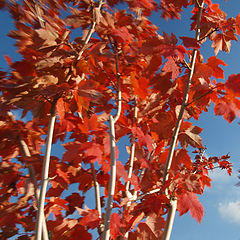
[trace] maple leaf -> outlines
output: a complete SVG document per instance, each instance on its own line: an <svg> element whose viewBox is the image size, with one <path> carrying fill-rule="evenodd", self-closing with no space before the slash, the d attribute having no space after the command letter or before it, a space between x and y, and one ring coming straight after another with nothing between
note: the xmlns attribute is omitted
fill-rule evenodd
<svg viewBox="0 0 240 240"><path fill-rule="evenodd" d="M171 168L175 169L175 170L182 167L180 166L183 164L186 168L191 169L192 162L190 156L188 155L188 151L185 149L179 149L176 151L176 155L173 160Z"/></svg>
<svg viewBox="0 0 240 240"><path fill-rule="evenodd" d="M80 235L82 239L87 240L92 240L92 235L88 232L87 231L84 226L80 225L76 225L78 226L74 226L72 229L74 230L71 233L70 238L71 236L70 240L78 239Z"/></svg>
<svg viewBox="0 0 240 240"><path fill-rule="evenodd" d="M102 151L99 145L94 143L90 143L88 147L86 148L85 155L86 157L85 161L88 162L95 162L97 159L100 164L102 161Z"/></svg>
<svg viewBox="0 0 240 240"><path fill-rule="evenodd" d="M167 59L168 59L164 66L162 70L165 72L172 72L172 78L173 80L176 79L180 72L178 65L177 65L172 57L168 57Z"/></svg>
<svg viewBox="0 0 240 240"><path fill-rule="evenodd" d="M212 56L208 58L207 62L207 66L210 66L211 67L213 71L212 74L214 77L224 79L224 73L223 69L218 66L220 65L227 66L227 64L222 60L215 57L217 56Z"/></svg>
<svg viewBox="0 0 240 240"><path fill-rule="evenodd" d="M229 76L225 84L226 87L229 91L237 96L240 96L240 74L233 74Z"/></svg>
<svg viewBox="0 0 240 240"><path fill-rule="evenodd" d="M204 214L204 210L202 205L199 201L197 197L194 193L186 192L188 193L183 193L182 195L178 196L178 201L177 206L179 213L180 217L181 216L189 211L190 211L191 216L199 223L200 223Z"/></svg>
<svg viewBox="0 0 240 240"><path fill-rule="evenodd" d="M144 134L142 130L138 127L133 127L132 130L133 135L137 138L138 138L140 146L147 146L147 147L150 153L153 149L153 145L154 143L151 136L148 134Z"/></svg>
<svg viewBox="0 0 240 240"><path fill-rule="evenodd" d="M199 49L200 47L199 43L195 38L185 37L180 37L180 40L181 38L185 47L195 49Z"/></svg>
<svg viewBox="0 0 240 240"><path fill-rule="evenodd" d="M225 119L230 123L237 117L235 116L240 116L239 110L235 104L235 103L227 101L228 102L224 101L217 103L214 108L215 114L218 115L223 115L224 119Z"/></svg>
<svg viewBox="0 0 240 240"><path fill-rule="evenodd" d="M140 98L145 99L148 94L148 89L149 85L148 80L147 78L143 78L143 77L139 79L137 79L134 75L133 73L131 77L131 82L134 89L134 93L140 97Z"/></svg>
<svg viewBox="0 0 240 240"><path fill-rule="evenodd" d="M131 42L133 41L133 37L132 36L129 32L127 28L124 26L125 27L117 28L112 29L112 33L118 36L119 37L121 42L127 41Z"/></svg>
<svg viewBox="0 0 240 240"><path fill-rule="evenodd" d="M116 167L117 171L116 173L118 178L121 178L122 177L126 183L128 179L128 175L126 170L124 166L121 161L117 161L116 163Z"/></svg>
<svg viewBox="0 0 240 240"><path fill-rule="evenodd" d="M81 142L76 141L74 142L70 142L62 145L68 150L63 154L63 156L62 160L64 161L75 163L81 162L82 160L81 151L80 153Z"/></svg>
<svg viewBox="0 0 240 240"><path fill-rule="evenodd" d="M58 100L56 106L56 110L60 119L61 123L62 121L63 120L65 115L65 111L64 102L62 98L61 98L59 99Z"/></svg>
<svg viewBox="0 0 240 240"><path fill-rule="evenodd" d="M122 237L122 232L121 234L120 229L123 224L121 223L122 221L122 219L120 215L116 213L112 213L111 217L110 226L110 234L113 239L113 240L117 239L117 238L120 234Z"/></svg>
<svg viewBox="0 0 240 240"><path fill-rule="evenodd" d="M183 131L182 130L179 134L179 140L183 148L188 148L186 147L190 144L193 147L201 148L202 146L202 139L199 135L199 133L201 133L203 129L196 126L192 126L190 123L190 126ZM183 126L186 124L187 127L187 123L184 123Z"/></svg>
<svg viewBox="0 0 240 240"><path fill-rule="evenodd" d="M162 229L164 229L165 224L164 224L165 222L163 217L159 216L155 213L151 213L153 214L148 215L146 219L146 223L148 226L150 228L157 239L161 239L163 233Z"/></svg>
<svg viewBox="0 0 240 240"><path fill-rule="evenodd" d="M156 240L158 239L147 224L142 222L140 223L139 223L135 233L130 233L129 236L129 240L142 240L147 239Z"/></svg>
<svg viewBox="0 0 240 240"><path fill-rule="evenodd" d="M230 32L225 33L227 34L217 34L215 38L213 40L212 46L214 49L215 55L217 55L219 51L220 50L224 51L228 53L230 52L231 46L231 40L237 40L236 37L233 37Z"/></svg>
<svg viewBox="0 0 240 240"><path fill-rule="evenodd" d="M86 226L92 229L96 228L99 224L101 220L100 215L99 217L99 212L95 209L83 209L76 207L76 208L79 213L79 214L83 216L80 220L80 224L84 226Z"/></svg>
<svg viewBox="0 0 240 240"><path fill-rule="evenodd" d="M239 36L240 34L240 14L238 14L236 18L236 31Z"/></svg>

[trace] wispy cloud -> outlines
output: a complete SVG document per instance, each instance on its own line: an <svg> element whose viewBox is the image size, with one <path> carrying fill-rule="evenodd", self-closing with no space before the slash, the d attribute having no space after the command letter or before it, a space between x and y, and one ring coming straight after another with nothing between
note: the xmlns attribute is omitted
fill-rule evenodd
<svg viewBox="0 0 240 240"><path fill-rule="evenodd" d="M220 214L225 220L229 222L233 222L239 224L240 224L240 201L234 201L236 202L231 201L233 202L223 203L219 203L218 210Z"/></svg>

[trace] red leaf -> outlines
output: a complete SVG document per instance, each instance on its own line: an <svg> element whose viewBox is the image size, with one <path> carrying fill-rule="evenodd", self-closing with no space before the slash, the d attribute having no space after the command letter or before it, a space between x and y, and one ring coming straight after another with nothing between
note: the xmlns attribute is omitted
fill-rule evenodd
<svg viewBox="0 0 240 240"><path fill-rule="evenodd" d="M63 156L62 160L65 161L72 163L80 163L82 161L82 157L80 155L81 152L80 151L81 143L77 141L73 142L71 142L63 144L64 148L68 149L67 150L63 155Z"/></svg>
<svg viewBox="0 0 240 240"><path fill-rule="evenodd" d="M87 163L88 162L95 162L97 159L100 164L102 161L102 151L98 145L99 144L93 143L91 143L90 147L87 148L85 154Z"/></svg>
<svg viewBox="0 0 240 240"><path fill-rule="evenodd" d="M118 28L114 28L112 31L112 33L120 37L123 42L127 41L131 42L133 41L133 37L132 36L129 32L127 28L124 26L125 27Z"/></svg>
<svg viewBox="0 0 240 240"><path fill-rule="evenodd" d="M196 148L202 147L202 139L199 135L202 131L203 129L196 126L191 126L190 124L189 128L185 129L185 131L181 132L180 131L179 138L180 142L182 147L185 148L190 144L193 147L198 147ZM184 122L186 123L183 123L183 126L188 124L188 122Z"/></svg>
<svg viewBox="0 0 240 240"><path fill-rule="evenodd" d="M218 66L220 65L227 66L227 65L223 60L219 59L214 56L213 56L209 58L208 58L207 62L207 66L210 66L211 67L213 71L212 74L214 77L224 79L224 73L223 69Z"/></svg>
<svg viewBox="0 0 240 240"><path fill-rule="evenodd" d="M173 160L172 165L171 167L175 170L176 170L182 167L181 166L183 163L185 167L189 169L191 168L192 164L192 162L190 156L188 155L188 151L184 149L179 149L176 151L176 155L174 159Z"/></svg>
<svg viewBox="0 0 240 240"><path fill-rule="evenodd" d="M61 177L67 184L70 184L69 178L67 173L62 171L59 167L58 169L57 167L56 172L60 178Z"/></svg>
<svg viewBox="0 0 240 240"><path fill-rule="evenodd" d="M180 40L181 38L185 47L195 49L199 49L200 47L200 46L197 40L193 38L187 37L180 37Z"/></svg>
<svg viewBox="0 0 240 240"><path fill-rule="evenodd" d="M78 213L84 217L80 219L80 224L84 226L88 227L92 229L96 228L99 224L101 220L100 215L99 217L99 212L95 209L86 209L88 210L78 208L77 207Z"/></svg>
<svg viewBox="0 0 240 240"><path fill-rule="evenodd" d="M126 170L123 164L121 163L123 162L118 161L116 163L116 167L117 171L116 173L118 178L122 178L121 177L123 178L126 183L128 179L128 175Z"/></svg>
<svg viewBox="0 0 240 240"><path fill-rule="evenodd" d="M204 214L204 210L202 205L199 201L197 197L194 193L193 193L188 192L183 194L178 197L178 209L180 216L181 216L189 211L190 211L191 216L199 223L200 223Z"/></svg>
<svg viewBox="0 0 240 240"><path fill-rule="evenodd" d="M148 226L150 228L157 239L161 239L162 233L163 233L162 229L164 228L165 224L164 218L154 213L152 214L147 216L146 221L146 223Z"/></svg>
<svg viewBox="0 0 240 240"><path fill-rule="evenodd" d="M9 56L5 55L4 56L4 57L9 66L11 66L13 64L12 60Z"/></svg>
<svg viewBox="0 0 240 240"><path fill-rule="evenodd" d="M132 86L134 87L134 93L140 97L140 98L145 99L148 94L148 88L149 86L148 87L149 82L148 84L148 79L144 78L137 79L134 75L135 74L132 74L131 79Z"/></svg>
<svg viewBox="0 0 240 240"><path fill-rule="evenodd" d="M236 31L239 36L240 34L240 14L238 14L236 18Z"/></svg>
<svg viewBox="0 0 240 240"><path fill-rule="evenodd" d="M56 111L59 116L60 120L61 123L64 118L65 114L65 110L63 98L59 98L61 99L58 99L56 106Z"/></svg>
<svg viewBox="0 0 240 240"><path fill-rule="evenodd" d="M82 196L81 197L79 193L72 193L70 196L66 197L66 201L68 201L69 205L69 210L70 210L69 214L72 214L76 209L76 207L82 208L84 202L84 198L86 198Z"/></svg>
<svg viewBox="0 0 240 240"><path fill-rule="evenodd" d="M74 226L73 230L74 229L71 233L71 237L70 240L79 239L81 236L81 239L86 240L92 240L92 235L89 233L87 231L84 226L78 225L76 226Z"/></svg>
<svg viewBox="0 0 240 240"><path fill-rule="evenodd" d="M234 120L236 116L240 116L239 110L238 109L235 104L231 102L226 102L224 101L217 104L216 105L214 109L216 115L223 115L224 119L225 119L230 123Z"/></svg>
<svg viewBox="0 0 240 240"><path fill-rule="evenodd" d="M138 139L140 146L146 146L148 149L150 153L153 149L153 141L151 136L147 134L144 134L142 130L140 129L142 128L137 127L133 127L132 130L133 135L137 138L138 138Z"/></svg>
<svg viewBox="0 0 240 240"><path fill-rule="evenodd" d="M212 45L212 46L214 49L215 55L217 55L219 51L220 50L224 51L228 53L230 52L231 45L231 41L226 39L226 37L222 34L218 34L214 39Z"/></svg>
<svg viewBox="0 0 240 240"><path fill-rule="evenodd" d="M172 57L168 57L168 59L164 66L162 70L165 72L172 72L172 79L174 79L178 76L180 72L179 73L179 68Z"/></svg>
<svg viewBox="0 0 240 240"><path fill-rule="evenodd" d="M147 224L143 222L141 222L140 224L139 222L137 229L135 233L130 234L129 239L130 240L144 240L146 239L157 240L160 238L156 238L155 235Z"/></svg>
<svg viewBox="0 0 240 240"><path fill-rule="evenodd" d="M112 239L114 240L120 235L122 235L120 231L120 227L122 226L122 222L121 224L122 218L117 213L113 213L111 216L110 227L110 234Z"/></svg>
<svg viewBox="0 0 240 240"><path fill-rule="evenodd" d="M231 75L230 75L225 84L225 85L229 91L230 90L233 94L237 94L235 95L240 96L240 74L233 74Z"/></svg>
<svg viewBox="0 0 240 240"><path fill-rule="evenodd" d="M171 81L171 73L165 72L161 72L163 73L157 74L150 80L150 84L152 84L154 89L156 89L162 95L164 95L172 87L173 83Z"/></svg>

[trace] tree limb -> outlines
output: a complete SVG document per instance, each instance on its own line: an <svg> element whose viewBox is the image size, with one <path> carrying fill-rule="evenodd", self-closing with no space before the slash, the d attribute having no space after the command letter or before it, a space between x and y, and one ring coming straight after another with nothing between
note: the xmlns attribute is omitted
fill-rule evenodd
<svg viewBox="0 0 240 240"><path fill-rule="evenodd" d="M109 126L110 131L110 135L111 153L111 163L110 178L109 183L108 198L107 202L105 218L104 225L103 240L108 240L110 236L110 220L113 203L113 198L115 190L116 178L116 161L115 150L116 146L115 137L115 126L113 117L110 114L109 120L110 128Z"/></svg>
<svg viewBox="0 0 240 240"><path fill-rule="evenodd" d="M119 70L119 58L117 49L117 45L112 43L112 42L109 36L110 45L111 43L115 56L116 71L117 85L117 112L115 116L110 115L109 120L110 137L111 157L111 163L110 178L108 194L109 194L108 197L106 211L104 225L103 240L108 240L110 236L110 222L111 214L113 203L113 198L115 190L116 178L116 156L115 152L116 150L115 129L115 124L119 118L121 113L121 105L122 103L121 98L120 77L121 76Z"/></svg>
<svg viewBox="0 0 240 240"><path fill-rule="evenodd" d="M43 223L44 215L44 210L46 191L47 191L48 179L50 160L50 158L52 143L54 126L56 117L56 112L55 114L56 108L56 104L57 100L55 100L52 104L51 110L51 114L49 122L48 132L47 136L46 147L42 172L41 184L40 197L38 203L38 208L36 224L36 228L35 232L36 232L35 240L41 240L41 235Z"/></svg>
<svg viewBox="0 0 240 240"><path fill-rule="evenodd" d="M193 50L190 67L191 70L189 71L187 84L186 87L182 104L174 130L171 140L169 151L164 171L163 180L163 185L168 180L169 172L170 167L171 169L171 165L175 149L176 143L182 120L185 108L188 101L189 95L189 91L194 71L195 64L197 53L197 49ZM168 213L167 220L162 240L169 240L170 238L171 233L174 220L175 217L177 200L175 197L174 199L170 199L170 205ZM198 6L199 8L197 20L196 36L195 37L196 40L199 40L200 32L200 23L204 1L202 1L202 4Z"/></svg>
<svg viewBox="0 0 240 240"><path fill-rule="evenodd" d="M34 168L31 163L27 165L28 168L30 179L32 183L34 186L34 195L37 202L38 204L39 198L39 190L37 184L36 176ZM25 158L26 157L31 157L31 154L27 145L25 141L19 136L18 141L19 142L19 146ZM48 236L47 226L46 223L45 218L43 218L43 223L42 234L43 240L47 240L49 239Z"/></svg>
<svg viewBox="0 0 240 240"><path fill-rule="evenodd" d="M96 177L96 173L95 168L93 163L91 163L91 171L94 183L95 196L96 208L99 214L100 219L102 217L101 213L101 209L100 194L99 184ZM100 236L102 232L102 227L101 226L97 228Z"/></svg>

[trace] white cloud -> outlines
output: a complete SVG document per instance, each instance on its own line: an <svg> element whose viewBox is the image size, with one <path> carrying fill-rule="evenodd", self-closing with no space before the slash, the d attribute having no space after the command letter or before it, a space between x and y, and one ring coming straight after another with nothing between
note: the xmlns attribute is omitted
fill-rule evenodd
<svg viewBox="0 0 240 240"><path fill-rule="evenodd" d="M220 203L219 202L218 210L221 216L227 221L236 223L240 224L240 201L234 201L236 202Z"/></svg>

